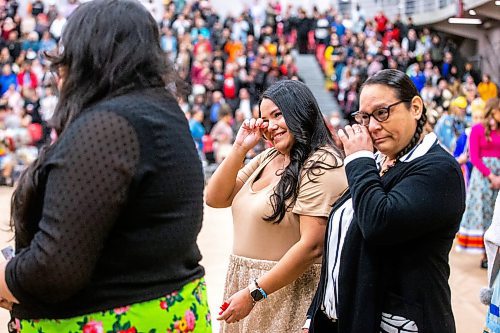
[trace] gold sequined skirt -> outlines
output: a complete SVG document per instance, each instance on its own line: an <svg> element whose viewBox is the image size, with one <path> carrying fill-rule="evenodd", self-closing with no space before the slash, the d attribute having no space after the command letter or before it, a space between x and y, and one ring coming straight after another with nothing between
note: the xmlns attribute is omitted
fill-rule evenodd
<svg viewBox="0 0 500 333"><path fill-rule="evenodd" d="M225 333L282 333L299 332L305 322L307 312L317 287L320 276L321 264L315 264L310 267L295 281L272 294L266 299L257 303L253 309L247 317L237 323L229 324L222 322L220 332ZM274 261L259 260L233 255L230 257L225 286L224 299L228 299L232 295L238 291L247 287L251 280L258 278L273 268L278 263Z"/></svg>

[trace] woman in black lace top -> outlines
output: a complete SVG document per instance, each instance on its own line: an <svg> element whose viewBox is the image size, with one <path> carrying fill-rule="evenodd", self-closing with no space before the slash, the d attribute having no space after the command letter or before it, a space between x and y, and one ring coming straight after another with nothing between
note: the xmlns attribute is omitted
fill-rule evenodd
<svg viewBox="0 0 500 333"><path fill-rule="evenodd" d="M158 29L153 18L141 4L132 0L97 0L80 5L71 16L65 28L59 53L50 56L53 67L61 72L60 99L54 117L54 125L59 135L58 140L42 152L37 160L22 177L13 197L12 220L15 228L16 256L0 267L0 296L5 307L12 303L12 314L18 326L10 329L20 332L118 331L137 332L163 332L181 329L199 332L211 332L201 256L195 241L201 228L203 180L202 169L186 120L174 97L165 87L170 83L175 84L174 73L160 49Z"/></svg>

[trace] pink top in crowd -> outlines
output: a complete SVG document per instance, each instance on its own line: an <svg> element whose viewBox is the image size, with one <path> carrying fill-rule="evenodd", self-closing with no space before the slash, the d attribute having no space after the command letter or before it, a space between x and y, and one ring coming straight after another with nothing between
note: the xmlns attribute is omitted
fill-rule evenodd
<svg viewBox="0 0 500 333"><path fill-rule="evenodd" d="M472 163L485 177L489 176L490 171L483 162L482 159L484 157L493 157L500 158L500 130L493 131L490 133L492 141L486 141L485 131L485 127L481 124L477 124L472 128L470 136L470 159Z"/></svg>

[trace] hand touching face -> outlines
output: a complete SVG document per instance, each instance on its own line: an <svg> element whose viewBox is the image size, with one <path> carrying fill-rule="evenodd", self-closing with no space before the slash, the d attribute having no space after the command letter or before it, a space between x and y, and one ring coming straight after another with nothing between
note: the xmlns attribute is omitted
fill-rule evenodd
<svg viewBox="0 0 500 333"><path fill-rule="evenodd" d="M283 154L288 155L295 142L295 140L287 125L284 117L281 111L270 99L264 98L260 105L261 118L268 123L267 129L264 133L264 135L273 145L277 150Z"/></svg>
<svg viewBox="0 0 500 333"><path fill-rule="evenodd" d="M239 146L247 150L252 149L259 141L266 132L268 125L269 124L260 118L252 118L244 121L239 130L236 136L234 144Z"/></svg>
<svg viewBox="0 0 500 333"><path fill-rule="evenodd" d="M372 151L374 150L373 146L372 139L368 131L367 127L357 124L351 126L347 125L345 128L338 131L338 136L342 143L346 157L356 152L365 150Z"/></svg>

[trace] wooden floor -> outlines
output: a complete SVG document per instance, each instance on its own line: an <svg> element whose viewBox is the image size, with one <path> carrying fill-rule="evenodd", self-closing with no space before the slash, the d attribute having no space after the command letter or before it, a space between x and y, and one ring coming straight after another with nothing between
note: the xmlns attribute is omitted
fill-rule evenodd
<svg viewBox="0 0 500 333"><path fill-rule="evenodd" d="M452 270L450 281L453 306L458 333L482 333L482 330L486 312L486 307L480 304L478 295L481 287L486 285L486 271L479 268L480 256L458 253L452 251L450 259ZM202 263L205 267L210 306L213 314L217 312L219 306L222 302L222 293L228 256L230 252L232 240L231 214L229 209L215 209L205 208L205 214L204 225L198 241L204 257ZM10 241L12 234L7 230L11 189L0 186L0 247L2 248ZM6 326L9 316L7 311L0 310L0 333L7 332ZM218 324L214 322L214 332L218 332Z"/></svg>

